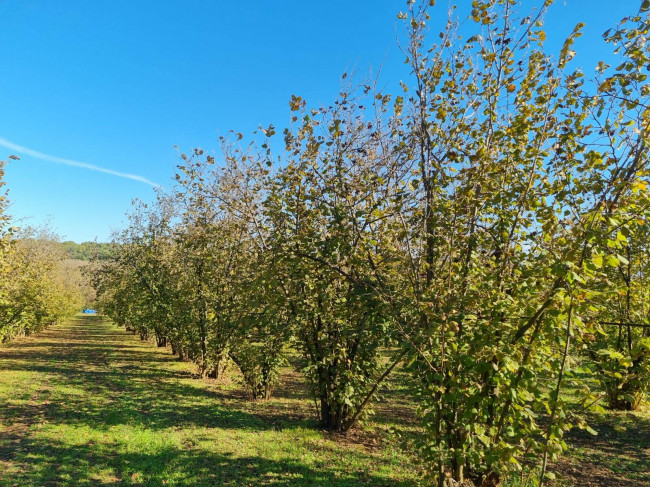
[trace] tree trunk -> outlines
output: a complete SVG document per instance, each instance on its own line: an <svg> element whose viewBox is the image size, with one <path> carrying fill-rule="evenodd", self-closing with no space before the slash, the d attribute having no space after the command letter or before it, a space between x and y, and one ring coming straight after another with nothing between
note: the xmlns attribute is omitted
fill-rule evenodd
<svg viewBox="0 0 650 487"><path fill-rule="evenodd" d="M228 364L228 359L227 355L223 352L222 352L217 355L214 366L207 372L207 377L217 380L224 377Z"/></svg>

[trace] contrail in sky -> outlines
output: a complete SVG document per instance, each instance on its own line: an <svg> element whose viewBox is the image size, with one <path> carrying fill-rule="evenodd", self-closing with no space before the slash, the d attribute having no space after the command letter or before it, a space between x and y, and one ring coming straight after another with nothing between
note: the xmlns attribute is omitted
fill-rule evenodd
<svg viewBox="0 0 650 487"><path fill-rule="evenodd" d="M0 138L0 145L13 151L33 157L42 160L91 170L141 182L156 187L160 187L160 185L149 180L141 176L128 173L119 172L87 163L54 156L39 152L13 143L1 137Z"/></svg>

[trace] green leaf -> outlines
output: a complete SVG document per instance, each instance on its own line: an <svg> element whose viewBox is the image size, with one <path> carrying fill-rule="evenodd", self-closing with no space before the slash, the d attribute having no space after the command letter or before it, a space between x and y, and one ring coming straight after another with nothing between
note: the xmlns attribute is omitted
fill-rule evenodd
<svg viewBox="0 0 650 487"><path fill-rule="evenodd" d="M594 265L598 268L602 268L603 264L603 256L599 254L595 255L593 255L591 260Z"/></svg>

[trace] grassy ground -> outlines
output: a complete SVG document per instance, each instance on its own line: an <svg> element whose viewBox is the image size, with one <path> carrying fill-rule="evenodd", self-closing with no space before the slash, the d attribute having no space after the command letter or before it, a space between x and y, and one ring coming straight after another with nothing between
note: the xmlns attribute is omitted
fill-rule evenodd
<svg viewBox="0 0 650 487"><path fill-rule="evenodd" d="M96 316L80 316L67 323L0 349L0 486L109 485L321 486L386 486L397 487L418 485L419 471L417 460L401 450L392 431L404 438L417 434L413 412L413 401L407 393L405 378L398 371L384 392L385 401L376 405L373 420L344 438L319 431L302 377L287 368L273 400L267 403L249 402L238 382L223 383L195 378L193 365L177 361L168 350L156 348ZM650 408L636 413L613 413L593 418L591 423L600 433L596 437L580 431L571 432L566 440L571 447L567 455L549 468L559 476L555 486L650 486Z"/></svg>
<svg viewBox="0 0 650 487"><path fill-rule="evenodd" d="M238 386L194 378L192 365L176 361L167 350L155 348L98 317L80 316L65 324L20 341L0 350L0 424L0 486L53 485L206 485L245 486L249 485L408 486L416 484L417 470L412 459L386 441L381 441L383 430L401 426L406 432L411 427L408 418L382 419L381 415L363 432L342 440L319 431L313 419L312 407L297 376L288 376L284 386L268 405L248 402Z"/></svg>
<svg viewBox="0 0 650 487"><path fill-rule="evenodd" d="M560 479L557 484L562 486L605 487L623 486L630 487L650 487L650 409L646 408L635 412L609 412L604 416L592 417L590 422L599 434L595 436L583 431L574 430L569 433L567 440L570 448L565 457L559 460L553 468Z"/></svg>

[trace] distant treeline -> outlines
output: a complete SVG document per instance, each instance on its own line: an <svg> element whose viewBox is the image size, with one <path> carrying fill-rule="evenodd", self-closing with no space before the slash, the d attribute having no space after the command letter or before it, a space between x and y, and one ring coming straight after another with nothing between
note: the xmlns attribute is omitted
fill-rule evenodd
<svg viewBox="0 0 650 487"><path fill-rule="evenodd" d="M6 211L9 205L3 180L5 161L0 161L0 344L7 342L16 337L29 335L61 322L83 307L93 304L95 294L82 269L85 264L71 261L57 239L55 234L46 226L39 228L27 227L18 229L12 225L12 220ZM9 160L16 160L17 156L10 156Z"/></svg>
<svg viewBox="0 0 650 487"><path fill-rule="evenodd" d="M60 244L65 253L72 259L83 260L88 261L93 259L102 260L108 260L114 251L114 244L109 243L89 242L78 243L71 241L65 241Z"/></svg>

